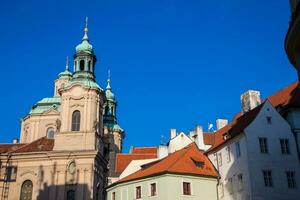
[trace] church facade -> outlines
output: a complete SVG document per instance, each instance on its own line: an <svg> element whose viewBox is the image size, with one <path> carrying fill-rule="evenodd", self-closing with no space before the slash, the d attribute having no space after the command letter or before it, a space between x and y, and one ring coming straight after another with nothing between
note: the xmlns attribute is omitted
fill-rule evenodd
<svg viewBox="0 0 300 200"><path fill-rule="evenodd" d="M88 37L88 29L86 24L84 35L80 44L76 46L73 71L70 71L68 60L65 71L59 73L58 77L54 82L54 95L43 99L35 104L26 116L22 119L20 141L15 141L11 144L0 144L0 195L2 200L27 199L99 199L105 199L105 186L109 181L109 177L113 175L115 163L115 155L121 151L124 132L117 122L116 113L117 104L110 85L110 76L105 91L97 84L94 73L97 59Z"/></svg>

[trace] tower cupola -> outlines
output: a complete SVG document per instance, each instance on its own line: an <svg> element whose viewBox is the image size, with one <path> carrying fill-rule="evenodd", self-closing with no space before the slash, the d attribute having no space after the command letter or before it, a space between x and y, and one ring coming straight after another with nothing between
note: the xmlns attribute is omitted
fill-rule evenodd
<svg viewBox="0 0 300 200"><path fill-rule="evenodd" d="M76 46L76 51L74 57L74 72L73 77L76 78L86 78L94 80L95 79L94 72L95 64L97 60L94 51L93 47L90 43L88 36L88 18L86 18L86 22L84 30L84 35L82 39L81 43Z"/></svg>

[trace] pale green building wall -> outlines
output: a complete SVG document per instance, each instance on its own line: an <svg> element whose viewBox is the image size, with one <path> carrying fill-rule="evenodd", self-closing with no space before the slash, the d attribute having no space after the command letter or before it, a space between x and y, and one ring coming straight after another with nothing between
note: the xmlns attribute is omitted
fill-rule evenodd
<svg viewBox="0 0 300 200"><path fill-rule="evenodd" d="M143 179L126 183L122 183L107 189L107 200L112 200L112 193L115 192L116 194L116 200L135 200L135 189L138 185L142 187L142 200L191 200L195 199L200 200L202 199L207 200L217 200L217 179L213 178L209 178L190 176L180 175L167 174L159 176ZM182 186L182 182L190 182L192 195L183 195ZM157 187L157 196L150 196L150 183L156 183Z"/></svg>

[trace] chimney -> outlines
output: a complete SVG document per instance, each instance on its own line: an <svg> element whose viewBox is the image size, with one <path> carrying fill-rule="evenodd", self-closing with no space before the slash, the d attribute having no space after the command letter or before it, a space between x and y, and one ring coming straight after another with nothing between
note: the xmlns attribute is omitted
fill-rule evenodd
<svg viewBox="0 0 300 200"><path fill-rule="evenodd" d="M19 142L19 140L17 139L13 139L13 144L18 144Z"/></svg>
<svg viewBox="0 0 300 200"><path fill-rule="evenodd" d="M189 133L189 137L193 140L195 135L195 131L190 131Z"/></svg>
<svg viewBox="0 0 300 200"><path fill-rule="evenodd" d="M249 90L248 91L241 95L241 101L242 111L243 113L247 112L251 110L257 106L261 103L260 97L260 93L259 91Z"/></svg>
<svg viewBox="0 0 300 200"><path fill-rule="evenodd" d="M218 130L224 127L228 124L228 120L226 119L217 119L216 122L217 130Z"/></svg>
<svg viewBox="0 0 300 200"><path fill-rule="evenodd" d="M170 129L170 140L176 137L176 129Z"/></svg>

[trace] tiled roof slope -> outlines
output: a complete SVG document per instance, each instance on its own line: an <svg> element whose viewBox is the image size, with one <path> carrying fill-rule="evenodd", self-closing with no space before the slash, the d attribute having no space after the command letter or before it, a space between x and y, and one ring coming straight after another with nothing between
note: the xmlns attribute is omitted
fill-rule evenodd
<svg viewBox="0 0 300 200"><path fill-rule="evenodd" d="M200 151L194 142L186 147L173 153L159 161L154 161L153 164L147 164L141 167L142 169L116 182L115 184L145 178L157 175L169 173L172 174L182 174L189 175L210 177L217 178L218 174L216 170L212 164L204 153L205 152ZM203 167L196 165L196 162L203 164Z"/></svg>
<svg viewBox="0 0 300 200"><path fill-rule="evenodd" d="M246 113L243 114L239 112L236 115L233 119L231 123L214 133L214 142L213 147L208 150L209 151L210 151L218 147L224 143L224 134L228 133L231 137L235 136L242 132L255 118L259 112L265 101L255 108ZM299 82L297 81L268 97L267 98L268 101L275 107L282 107L283 109L294 106L300 106L300 89Z"/></svg>
<svg viewBox="0 0 300 200"><path fill-rule="evenodd" d="M214 134L212 133L203 133L204 144L207 145L213 145L214 143Z"/></svg>
<svg viewBox="0 0 300 200"><path fill-rule="evenodd" d="M130 163L130 162L134 160L151 159L157 158L157 154L148 154L150 153L144 154L126 154L118 153L116 156L116 165L115 170L116 174L121 174Z"/></svg>
<svg viewBox="0 0 300 200"><path fill-rule="evenodd" d="M157 154L157 152L158 148L156 147L133 147L132 152L130 153L135 154Z"/></svg>
<svg viewBox="0 0 300 200"><path fill-rule="evenodd" d="M43 137L41 138L36 140L28 144L22 146L14 151L13 153L18 153L33 152L50 151L54 150L53 149L54 143L54 139L48 139L47 137Z"/></svg>
<svg viewBox="0 0 300 200"><path fill-rule="evenodd" d="M9 152L14 151L19 148L25 145L26 144L0 144L0 153L5 153Z"/></svg>

